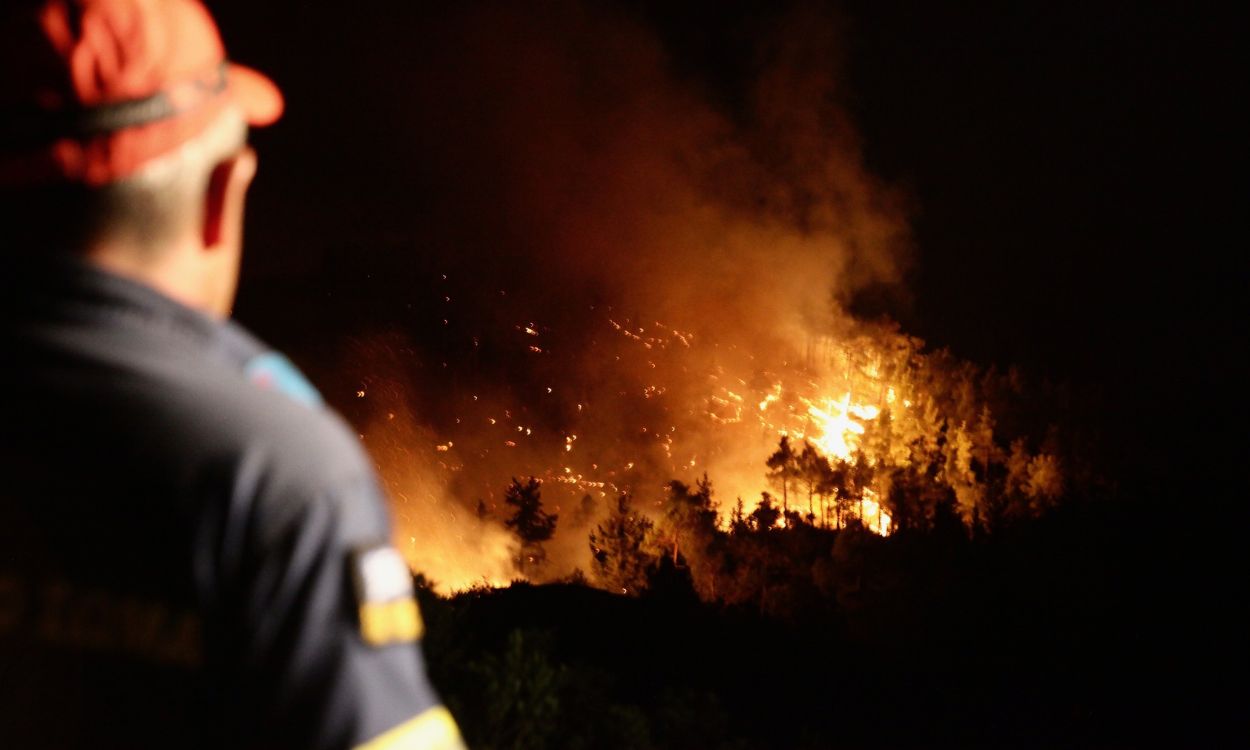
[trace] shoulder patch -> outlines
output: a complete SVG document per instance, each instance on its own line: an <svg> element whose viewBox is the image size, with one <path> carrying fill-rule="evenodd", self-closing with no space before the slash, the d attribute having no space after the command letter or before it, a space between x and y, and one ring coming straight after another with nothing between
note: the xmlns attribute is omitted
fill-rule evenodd
<svg viewBox="0 0 1250 750"><path fill-rule="evenodd" d="M371 646L379 647L395 643L412 642L422 637L424 626L413 593L412 574L399 551L389 544L380 544L361 548L352 553L350 562L362 639Z"/></svg>
<svg viewBox="0 0 1250 750"><path fill-rule="evenodd" d="M244 371L250 381L261 388L279 392L298 402L308 406L319 407L323 402L322 396L291 361L279 352L270 351L253 357L245 364Z"/></svg>

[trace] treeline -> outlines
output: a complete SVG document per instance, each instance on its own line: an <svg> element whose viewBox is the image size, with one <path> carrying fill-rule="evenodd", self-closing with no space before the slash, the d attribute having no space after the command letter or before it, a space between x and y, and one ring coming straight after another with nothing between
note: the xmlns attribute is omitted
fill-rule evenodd
<svg viewBox="0 0 1250 750"><path fill-rule="evenodd" d="M1072 747L1168 743L1190 745L1212 739L1213 682L1185 666L1203 642L1180 638L1198 631L1191 602L1204 590L1197 565L1158 540L1202 531L1200 519L1167 518L1167 502L1074 501L990 534L973 535L949 506L931 526L878 536L851 519L839 530L799 521L778 525L778 507L761 507L723 528L711 522L711 486L703 481L691 486L674 483L667 489L669 513L654 522L621 498L591 534L592 563L584 575L546 584L476 589L443 599L423 584L421 595L429 632L426 648L435 683L476 748L785 748L949 746Z"/></svg>
<svg viewBox="0 0 1250 750"><path fill-rule="evenodd" d="M531 581L585 584L619 595L638 596L654 586L671 584L674 576L683 579L701 600L728 606L746 606L768 616L797 620L829 615L892 576L880 553L899 548L911 537L968 540L970 535L956 513L953 496L940 501L926 523L900 527L888 538L868 530L853 509L847 508L836 527L812 523L812 516L784 509L767 496L748 514L738 502L727 524L722 524L711 481L704 476L693 485L670 481L658 506L658 522L642 512L631 497L623 494L587 535L588 566L556 580L546 574L543 544L552 536L557 517L543 511L540 481L514 480L504 500L517 510L507 523L517 536L514 559L518 576Z"/></svg>
<svg viewBox="0 0 1250 750"><path fill-rule="evenodd" d="M562 580L588 584L612 593L636 596L647 589L663 563L686 572L695 591L703 601L756 607L760 612L793 618L828 609L832 602L851 599L850 591L887 574L873 568L873 550L886 547L885 537L932 536L977 539L999 534L1059 507L1065 495L1062 477L1051 455L1027 457L1019 441L1011 453L993 445L993 428L986 422L979 431L956 430L938 442L928 460L917 449L903 455L907 463L872 462L862 450L849 460L828 459L805 441L799 449L785 436L764 467L778 494L765 493L749 511L741 498L725 510L715 495L712 479L705 475L692 485L672 479L658 498L641 503L628 494L619 495L607 509L597 509L591 496L584 496L579 515L594 514L586 540L586 562ZM514 562L518 577L535 582L552 582L545 546L556 532L559 517L544 510L540 479L513 479L503 498L511 513L504 523L515 535ZM869 447L890 424L887 412L864 437ZM982 434L984 443L964 437Z"/></svg>
<svg viewBox="0 0 1250 750"><path fill-rule="evenodd" d="M830 458L809 445L783 440L766 467L784 502L796 496L799 511L823 526L837 525L830 512L845 516L847 504L855 504L867 494L881 501L898 528L931 526L940 507L952 500L956 513L975 535L1046 512L1070 493L1088 493L1105 480L1099 474L1096 436L1089 425L1088 393L1077 397L1066 386L1034 381L1017 369L984 368L958 358L946 350L925 351L923 342L890 329L867 327L862 335L829 344L824 356L829 370L841 374L832 380L851 394L861 394L879 413L857 421L863 426L848 456Z"/></svg>

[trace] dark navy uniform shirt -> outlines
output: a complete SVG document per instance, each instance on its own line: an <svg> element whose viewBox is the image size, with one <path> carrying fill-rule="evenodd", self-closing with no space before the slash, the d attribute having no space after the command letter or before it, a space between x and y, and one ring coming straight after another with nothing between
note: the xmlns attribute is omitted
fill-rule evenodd
<svg viewBox="0 0 1250 750"><path fill-rule="evenodd" d="M356 438L288 363L234 324L215 321L141 285L67 259L33 271L0 274L0 538L0 747L173 747L460 748L459 734L426 680L417 640L421 628L406 569L388 543L390 524L376 478Z"/></svg>

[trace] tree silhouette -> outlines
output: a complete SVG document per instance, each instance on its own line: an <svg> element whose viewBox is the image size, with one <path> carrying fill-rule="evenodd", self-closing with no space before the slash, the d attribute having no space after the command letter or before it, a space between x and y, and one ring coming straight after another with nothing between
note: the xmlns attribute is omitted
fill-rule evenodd
<svg viewBox="0 0 1250 750"><path fill-rule="evenodd" d="M864 513L864 507L865 491L869 489L874 481L876 472L873 466L862 451L857 451L850 469L851 483L855 497L858 501L858 517L861 523L865 522Z"/></svg>
<svg viewBox="0 0 1250 750"><path fill-rule="evenodd" d="M761 503L752 512L749 516L749 521L752 528L757 531L765 531L774 527L777 521L782 515L782 511L775 507L772 502L772 497L767 493L762 493Z"/></svg>
<svg viewBox="0 0 1250 750"><path fill-rule="evenodd" d="M672 562L677 565L681 545L697 541L707 542L716 527L716 508L712 498L712 488L711 483L706 474L696 484L694 490L680 480L673 480L668 485L668 494L665 500L665 514L664 525L672 544Z"/></svg>
<svg viewBox="0 0 1250 750"><path fill-rule="evenodd" d="M599 586L609 591L629 595L637 595L645 587L648 571L654 559L651 549L653 522L634 512L629 494L622 494L618 499L616 510L589 535L589 545L593 556L592 577Z"/></svg>
<svg viewBox="0 0 1250 750"><path fill-rule="evenodd" d="M935 501L933 497L935 486L923 473L919 467L914 465L903 467L894 467L889 470L887 480L888 489L883 500L884 505L891 517L891 525L895 532L926 529L929 525L930 507Z"/></svg>
<svg viewBox="0 0 1250 750"><path fill-rule="evenodd" d="M854 466L845 460L839 459L835 465L831 467L832 471L830 481L834 497L835 513L835 528L842 528L851 514L851 508L858 502L857 488L855 482Z"/></svg>
<svg viewBox="0 0 1250 750"><path fill-rule="evenodd" d="M750 528L745 512L744 503L741 497L739 497L731 514L730 525L730 531L735 534L748 532ZM762 497L769 498L768 493L764 492Z"/></svg>
<svg viewBox="0 0 1250 750"><path fill-rule="evenodd" d="M778 450L767 459L766 464L769 470L768 478L782 489L782 512L789 511L788 498L789 483L799 476L800 472L797 455L794 450L787 435L782 435L779 442Z"/></svg>
<svg viewBox="0 0 1250 750"><path fill-rule="evenodd" d="M798 482L806 490L809 519L815 519L814 504L814 498L821 486L827 472L823 469L828 466L828 461L808 442L804 440L804 445L796 460L796 470Z"/></svg>
<svg viewBox="0 0 1250 750"><path fill-rule="evenodd" d="M543 511L541 497L541 482L533 477L524 483L514 477L511 484L505 493L505 503L516 508L514 515L505 523L516 535L520 543L515 562L519 571L528 578L539 571L545 562L545 551L541 545L553 536L558 516Z"/></svg>

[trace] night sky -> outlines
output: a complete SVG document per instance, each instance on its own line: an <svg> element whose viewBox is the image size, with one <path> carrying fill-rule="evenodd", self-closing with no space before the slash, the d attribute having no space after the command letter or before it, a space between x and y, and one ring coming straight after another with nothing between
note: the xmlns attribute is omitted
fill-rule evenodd
<svg viewBox="0 0 1250 750"><path fill-rule="evenodd" d="M1244 252L1232 239L1241 145L1235 139L1231 21L1192 5L1156 11L1128 2L938 4L852 1L821 6L836 26L838 96L856 132L867 170L905 197L912 249L902 284L865 284L850 302L861 317L890 316L910 332L982 365L1017 365L1039 378L1067 381L1105 411L1093 419L1106 434L1113 460L1158 477L1172 464L1211 458L1229 449L1209 439L1224 423L1208 398L1225 392L1245 374L1243 320L1237 311L1246 291ZM459 108L427 109L405 93L417 84L453 89L462 69L454 63L459 5L385 2L332 6L287 2L245 3L213 3L232 57L268 72L288 93L286 121L253 137L263 164L250 207L247 262L238 316L275 342L305 353L298 342L339 337L385 313L340 307L333 290L344 284L402 283L382 250L360 253L364 246L390 247L427 231L431 256L458 252L440 243L439 220L478 196L488 226L491 185L470 168L463 184L448 185L446 163L432 174L426 167L471 142L476 108L489 109L492 91L462 91ZM742 92L757 70L759 44L785 15L773 2L624 2L587 5L654 32L674 80L698 94L732 123L748 117ZM542 14L578 13L576 3L542 3ZM355 281L343 275L345 254L357 258ZM483 54L469 44L466 58Z"/></svg>

